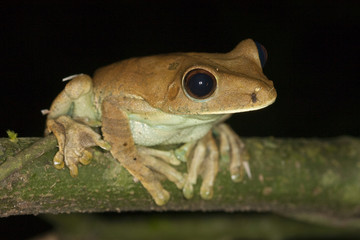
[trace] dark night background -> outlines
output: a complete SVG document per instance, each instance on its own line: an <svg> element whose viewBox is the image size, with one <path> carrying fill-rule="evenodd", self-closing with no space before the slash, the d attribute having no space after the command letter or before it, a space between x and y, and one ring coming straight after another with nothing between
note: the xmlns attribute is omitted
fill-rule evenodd
<svg viewBox="0 0 360 240"><path fill-rule="evenodd" d="M359 20L360 5L359 1L160 1L128 1L75 1L67 3L59 1L4 1L0 3L0 23L1 35L0 46L1 92L0 137L6 137L6 129L16 130L20 137L42 136L45 120L39 110L49 107L52 101L65 85L61 82L61 78L77 73L85 73L92 74L96 68L130 57L181 51L216 52L226 52L232 49L239 41L250 37L262 43L268 49L269 59L264 70L269 79L273 80L278 93L277 101L272 106L260 111L239 114L232 117L231 124L241 136L310 137L333 137L341 135L360 136L359 54Z"/></svg>

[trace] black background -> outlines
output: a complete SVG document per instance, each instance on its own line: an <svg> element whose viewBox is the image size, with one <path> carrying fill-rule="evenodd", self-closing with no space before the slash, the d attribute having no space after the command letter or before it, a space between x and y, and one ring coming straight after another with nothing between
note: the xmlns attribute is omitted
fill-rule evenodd
<svg viewBox="0 0 360 240"><path fill-rule="evenodd" d="M7 129L15 130L21 136L42 136L45 118L40 114L40 110L48 108L55 97L64 87L61 78L77 73L85 73L92 74L96 68L130 57L180 51L225 52L230 50L241 40L250 37L262 43L268 49L269 59L264 71L274 82L279 95L275 104L268 108L260 111L238 114L233 117L232 125L242 136L311 137L331 137L345 134L359 136L359 62L359 18L360 4L356 1L162 1L120 1L116 3L107 1L75 1L71 3L63 3L59 1L35 1L31 3L10 1L2 5L0 15L1 23L1 101L0 136L5 138Z"/></svg>
<svg viewBox="0 0 360 240"><path fill-rule="evenodd" d="M268 78L272 79L278 92L278 99L272 106L260 111L237 114L232 117L231 124L241 136L310 137L332 137L342 135L359 136L360 131L359 56L359 18L360 6L359 1L223 1L71 1L5 1L0 4L0 27L1 31L0 66L0 101L1 105L0 122L0 137L6 137L6 129L17 131L20 136L42 136L45 120L39 111L49 107L52 101L63 88L62 78L77 73L85 73L92 74L96 68L130 57L181 51L216 52L225 52L231 50L239 41L250 37L262 43L268 49L269 59L264 71Z"/></svg>

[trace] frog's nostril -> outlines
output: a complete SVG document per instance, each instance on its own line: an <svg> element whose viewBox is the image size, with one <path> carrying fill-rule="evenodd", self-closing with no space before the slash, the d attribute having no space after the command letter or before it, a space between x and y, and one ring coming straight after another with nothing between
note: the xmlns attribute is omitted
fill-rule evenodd
<svg viewBox="0 0 360 240"><path fill-rule="evenodd" d="M251 95L251 99L253 103L256 103L258 101L257 96L255 92L254 91Z"/></svg>

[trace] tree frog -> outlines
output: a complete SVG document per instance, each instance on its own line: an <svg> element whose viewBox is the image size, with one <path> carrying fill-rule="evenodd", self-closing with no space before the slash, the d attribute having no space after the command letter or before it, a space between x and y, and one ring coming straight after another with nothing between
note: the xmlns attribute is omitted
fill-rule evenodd
<svg viewBox="0 0 360 240"><path fill-rule="evenodd" d="M78 164L87 165L92 157L89 147L98 146L109 151L115 159L137 179L148 191L157 205L164 205L169 199L170 195L162 186L159 175L169 180L182 190L185 197L189 199L193 196L193 186L200 175L202 179L200 194L203 199L210 199L213 195L213 188L218 169L219 158L223 155L229 156L229 170L233 181L240 181L245 172L250 177L250 169L242 141L223 121L234 113L257 110L272 104L277 97L273 84L263 73L262 68L267 56L265 48L250 38L241 42L229 53L175 53L127 59L98 69L92 78L84 74L72 75L64 90L57 96L48 112L46 132L56 135L59 149L53 160L54 167L60 169L67 165L73 178L78 175ZM187 164L187 173L181 173L175 167L185 160Z"/></svg>

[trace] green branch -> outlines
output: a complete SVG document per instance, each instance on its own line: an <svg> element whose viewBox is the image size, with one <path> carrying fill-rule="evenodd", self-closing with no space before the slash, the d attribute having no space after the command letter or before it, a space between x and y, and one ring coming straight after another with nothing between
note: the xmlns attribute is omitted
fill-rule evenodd
<svg viewBox="0 0 360 240"><path fill-rule="evenodd" d="M51 136L46 138L21 138L16 143L6 139L0 139L0 200L0 216L24 214L121 211L138 210L165 210L210 211L214 210L225 211L253 211L272 212L320 221L359 226L360 200L360 139L345 137L330 139L296 139L250 138L244 139L250 155L250 162L253 178L235 184L231 181L227 168L228 164L225 160L220 162L220 171L217 178L213 199L205 201L199 198L200 179L196 187L196 193L193 199L187 201L173 183L165 181L164 186L172 194L169 203L162 207L156 206L150 196L139 182L135 182L131 176L110 154L99 149L94 149L94 160L87 166L80 166L78 178L72 178L67 170L56 170L52 165L52 159L57 150L55 137Z"/></svg>

